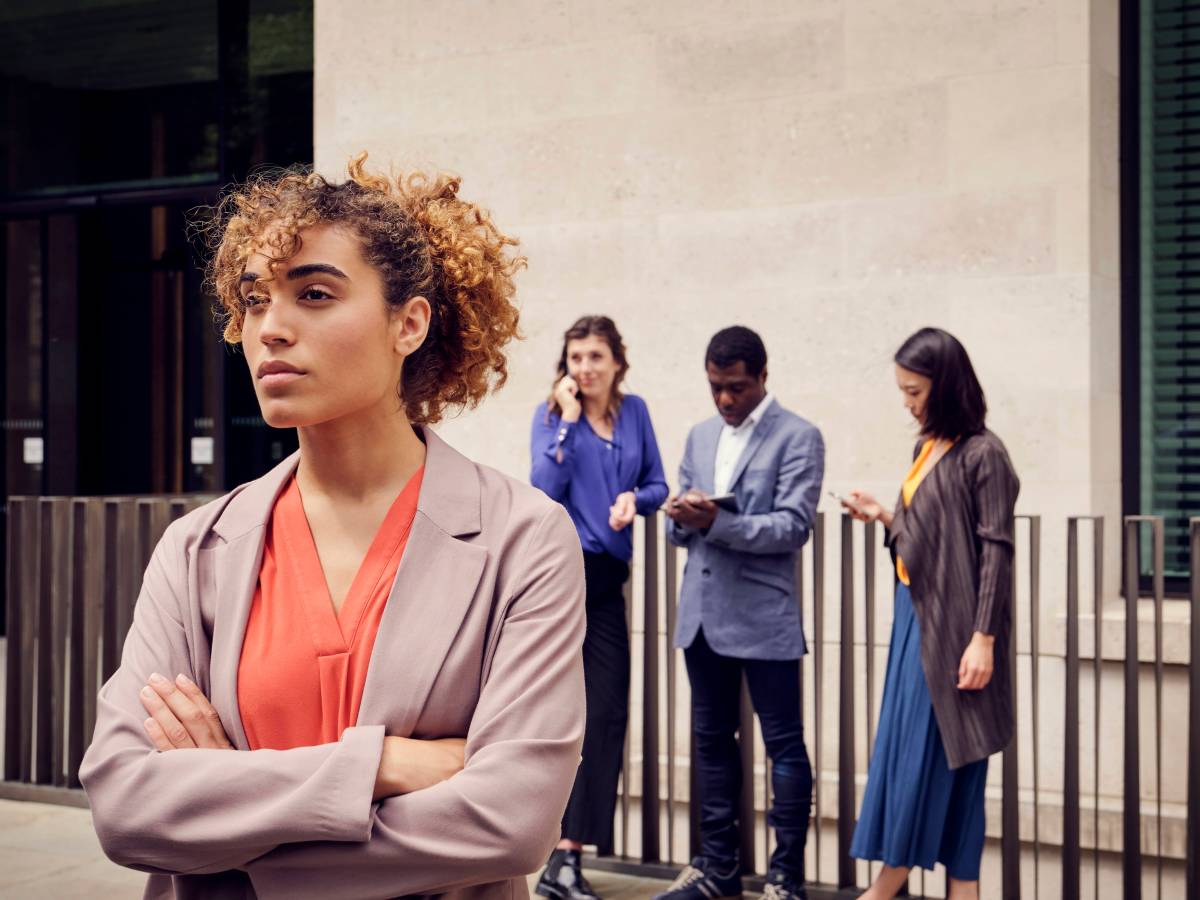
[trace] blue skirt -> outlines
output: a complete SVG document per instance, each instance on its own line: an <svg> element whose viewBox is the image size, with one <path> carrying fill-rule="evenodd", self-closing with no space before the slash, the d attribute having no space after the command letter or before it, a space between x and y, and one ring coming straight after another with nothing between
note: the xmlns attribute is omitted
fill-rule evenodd
<svg viewBox="0 0 1200 900"><path fill-rule="evenodd" d="M850 852L854 858L882 861L890 866L931 868L942 862L951 878L968 881L978 880L985 832L984 794L988 762L986 758L953 770L949 769L920 659L920 634L908 587L898 583L895 599L895 612L880 719L864 797Z"/></svg>

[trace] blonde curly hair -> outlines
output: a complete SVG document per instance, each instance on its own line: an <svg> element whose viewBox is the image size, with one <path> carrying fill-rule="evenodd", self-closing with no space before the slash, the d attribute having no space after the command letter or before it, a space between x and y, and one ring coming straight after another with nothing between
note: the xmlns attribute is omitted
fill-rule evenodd
<svg viewBox="0 0 1200 900"><path fill-rule="evenodd" d="M361 240L364 259L380 273L388 305L398 308L417 295L427 298L433 310L428 336L420 348L405 361L399 391L409 420L417 424L439 422L447 407L472 408L507 380L506 344L520 336L513 277L527 260L509 251L519 242L498 229L485 209L457 197L461 178L447 174L382 175L365 170L366 151L350 159L347 181L334 185L318 174L293 169L255 177L234 189L219 202L209 232L212 252L207 272L228 343L239 344L246 308L238 283L252 254L267 248L274 264L294 256L301 248L303 230L321 222L348 225Z"/></svg>

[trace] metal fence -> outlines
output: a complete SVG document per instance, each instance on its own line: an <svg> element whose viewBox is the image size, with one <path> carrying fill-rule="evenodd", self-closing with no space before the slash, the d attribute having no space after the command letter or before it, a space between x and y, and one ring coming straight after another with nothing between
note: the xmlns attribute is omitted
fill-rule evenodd
<svg viewBox="0 0 1200 900"><path fill-rule="evenodd" d="M1188 603L1200 610L1200 518L1191 520L1191 598L1165 598L1163 572L1163 521L1156 517L1128 517L1122 533L1122 599L1105 606L1104 520L1099 517L1067 517L1065 551L1064 610L1043 610L1043 522L1041 516L1019 516L1011 649L1019 727L1000 760L999 875L1001 896L1100 897L1114 855L1118 855L1122 898L1200 895L1200 664L1200 616L1192 615L1188 640L1186 753L1169 764L1187 767L1186 832L1182 854L1164 848L1163 738L1164 604ZM820 514L810 543L798 558L797 582L810 652L801 665L801 693L814 773L814 809L806 875L811 882L846 891L866 886L879 867L854 861L849 855L866 761L873 747L884 653L891 621L876 610L893 590L880 528L855 524L847 515ZM671 658L680 552L662 540L661 523L649 520L639 542L633 586L627 593L635 662L634 693L641 696L640 714L631 724L619 805L616 854L595 861L602 867L659 875L687 861L697 844L695 812L687 806L695 781L681 775L680 720L686 721L687 688ZM770 802L770 765L755 729L747 692L743 691L740 745L745 775L741 810L744 869L761 876L773 843L763 815ZM1147 528L1153 540L1150 600L1139 597L1139 541ZM1103 741L1101 723L1103 710L1124 710L1118 758L1101 758L1115 743ZM1081 673L1091 675L1091 748L1081 750ZM1122 839L1119 847L1102 847L1102 815L1119 801ZM945 895L945 877L919 872L910 880L912 890L928 896ZM1139 607L1152 603L1152 654L1139 653ZM831 526L840 530L837 585L827 584L826 560ZM1110 629L1124 627L1124 654L1118 659L1105 651L1105 618ZM1050 661L1061 665L1062 685L1047 699L1041 671ZM1118 799L1101 790L1104 772L1117 764L1124 770ZM1153 733L1147 734L1139 707L1139 693L1153 688ZM1164 865L1183 866L1185 882L1175 894L1163 882ZM1043 623L1047 611L1061 619L1055 647L1047 651ZM1154 788L1143 794L1141 753L1151 747ZM1042 721L1061 707L1062 736L1046 740ZM1091 663L1081 663L1080 627L1090 617ZM1122 687L1106 691L1105 666L1122 666ZM1043 771L1049 761L1061 767L1061 778L1049 785ZM1061 807L1061 821L1047 826L1046 806ZM1090 814L1088 847L1081 840L1081 817ZM1082 795L1080 781L1085 766L1091 777L1091 793ZM682 822L687 824L688 841L676 838Z"/></svg>
<svg viewBox="0 0 1200 900"><path fill-rule="evenodd" d="M1082 896L1085 857L1090 856L1089 896L1101 896L1103 853L1120 853L1121 896L1164 895L1163 813L1164 607L1189 600L1164 597L1162 519L1127 517L1122 531L1124 654L1108 662L1121 665L1123 689L1117 696L1104 693L1105 579L1103 519L1092 517L1067 518L1062 652L1047 652L1042 627L1043 522L1037 515L1019 518L1012 660L1017 688L1018 732L1001 761L999 865L1003 897L1037 896L1052 846L1061 882L1044 894L1072 899ZM44 798L79 802L78 765L94 723L97 686L116 668L145 565L167 524L203 500L192 496L135 498L9 498L8 624L3 796L30 796L20 789L41 785ZM879 529L836 514L820 514L811 541L797 561L800 601L811 650L801 666L801 692L814 774L814 811L807 878L836 890L864 886L877 869L849 858L861 777L873 744L881 668L890 618L881 618L876 608L890 609L891 582ZM664 874L686 860L697 843L686 682L670 642L675 624L680 555L664 538L660 521L650 518L641 528L634 580L627 593L634 646L634 715L627 739L614 852L594 864L649 874ZM760 873L773 845L762 813L770 804L770 771L744 690L740 747L744 766L742 859L747 871ZM1200 894L1200 665L1187 665L1186 833L1182 855L1188 897ZM1121 847L1102 850L1102 710L1117 702L1123 707ZM1152 676L1145 677L1139 651L1139 541L1148 528L1151 538ZM1091 760L1081 749L1080 622L1091 614ZM1192 610L1200 609L1200 524L1200 517L1190 522ZM1047 698L1040 674L1045 659L1063 665L1062 695ZM828 591L826 555L831 522L840 532L836 590ZM1146 743L1154 747L1152 810L1144 808L1141 751ZM1043 705L1062 703L1062 741L1042 735ZM1138 695L1152 684L1154 735L1144 737ZM1051 794L1061 806L1061 826L1047 842L1042 813ZM910 884L924 896L943 893L945 880L918 874ZM1191 615L1188 661L1200 661L1200 616ZM1046 785L1043 770L1058 755L1062 784ZM1089 810L1081 803L1081 773L1087 764L1092 780ZM1090 811L1091 854L1081 842L1081 817ZM1022 834L1022 803L1032 824ZM1091 558L1081 561L1081 535ZM836 639L825 634L836 617Z"/></svg>
<svg viewBox="0 0 1200 900"><path fill-rule="evenodd" d="M54 800L54 791L35 793L11 789L23 785L78 789L78 768L95 723L97 688L116 669L145 568L153 549L169 522L203 502L198 496L105 498L13 497L8 501L8 566L6 591L8 634L6 659L4 776L9 796L41 796Z"/></svg>

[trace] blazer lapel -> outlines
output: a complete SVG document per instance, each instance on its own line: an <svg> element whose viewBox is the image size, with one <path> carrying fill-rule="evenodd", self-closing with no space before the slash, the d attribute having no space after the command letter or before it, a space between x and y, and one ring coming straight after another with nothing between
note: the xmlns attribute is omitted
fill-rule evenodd
<svg viewBox="0 0 1200 900"><path fill-rule="evenodd" d="M747 444L739 458L736 464L729 483L730 490L732 490L746 469L748 464L773 428L778 414L778 401L774 399L764 412L762 419L756 425Z"/></svg>
<svg viewBox="0 0 1200 900"><path fill-rule="evenodd" d="M243 640L260 570L265 538L265 529L260 527L210 551L200 551L210 555L217 595L220 599L219 611L215 618L210 668L211 690L210 699L225 725L232 727L231 740L240 749L249 749L239 709L237 695L237 677Z"/></svg>
<svg viewBox="0 0 1200 900"><path fill-rule="evenodd" d="M224 540L212 550L200 550L201 558L208 557L216 598L210 666L210 700L226 726L233 731L229 736L238 749L249 749L237 699L237 677L245 631L257 584L265 541L266 527L277 497L294 473L300 454L294 453L268 473L245 487L234 495L213 525L213 531Z"/></svg>
<svg viewBox="0 0 1200 900"><path fill-rule="evenodd" d="M445 533L430 518L418 512L376 636L359 711L359 723L386 723L388 735L409 736L413 731L448 652L473 603L488 555L486 548L465 543Z"/></svg>
<svg viewBox="0 0 1200 900"><path fill-rule="evenodd" d="M481 489L476 466L446 444L428 428L421 430L428 450L417 514L376 637L359 710L359 722L388 724L388 734L406 736L412 733L454 640L473 603L488 557L487 548L458 539L481 531Z"/></svg>
<svg viewBox="0 0 1200 900"><path fill-rule="evenodd" d="M723 421L719 418L709 419L708 426L700 428L697 433L696 462L696 474L697 483L692 486L706 494L712 494L714 489L716 457L720 435L723 427Z"/></svg>

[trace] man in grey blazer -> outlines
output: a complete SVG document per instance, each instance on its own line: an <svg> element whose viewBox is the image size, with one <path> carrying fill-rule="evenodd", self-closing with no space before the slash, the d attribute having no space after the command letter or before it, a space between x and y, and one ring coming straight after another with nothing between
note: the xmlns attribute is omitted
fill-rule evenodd
<svg viewBox="0 0 1200 900"><path fill-rule="evenodd" d="M773 804L769 821L776 831L777 847L771 858L765 897L780 900L804 897L804 849L811 804L812 774L803 737L798 665L806 650L795 578L797 553L808 539L820 494L824 465L824 444L818 428L782 407L767 390L766 352L759 335L739 325L719 331L709 343L704 364L719 415L692 427L680 471L680 495L668 501L668 537L688 551L674 645L683 649L691 686L700 811L701 854L657 900L710 900L741 895L737 817L742 775L735 735L738 727L741 681L744 673L772 763ZM736 511L707 499L729 493L736 496Z"/></svg>

